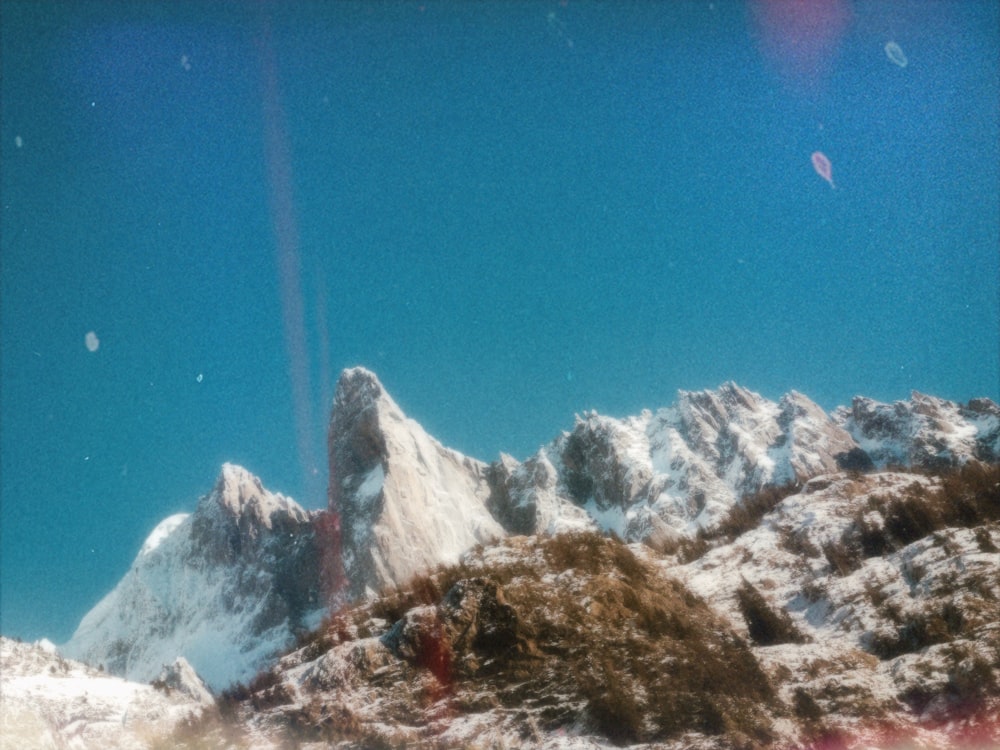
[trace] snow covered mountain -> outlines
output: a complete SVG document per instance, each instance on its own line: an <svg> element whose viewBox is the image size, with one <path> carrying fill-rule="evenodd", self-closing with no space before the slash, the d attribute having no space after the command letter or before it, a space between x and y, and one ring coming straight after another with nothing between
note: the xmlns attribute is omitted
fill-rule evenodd
<svg viewBox="0 0 1000 750"><path fill-rule="evenodd" d="M793 391L775 403L730 382L715 391L680 392L675 406L620 419L589 413L523 463L504 455L490 465L443 447L403 413L372 372L356 367L342 372L331 413L329 435L329 508L306 512L288 498L270 493L246 470L226 464L214 490L202 500L192 515L168 518L153 532L120 584L84 618L64 652L117 674L147 681L181 654L215 690L253 675L326 609L402 583L438 565L455 563L466 550L514 534L550 534L572 530L601 530L666 551L702 529L714 529L740 499L764 486L800 482L823 472L869 469L905 460L924 466L960 465L972 458L994 461L1000 452L1000 408L984 398L964 406L914 393L910 401L887 405L860 398L829 416L806 397Z"/></svg>
<svg viewBox="0 0 1000 750"><path fill-rule="evenodd" d="M795 390L774 403L731 382L714 391L680 392L675 406L620 420L588 412L574 425L522 465L506 455L492 467L493 489L489 505L508 530L517 533L549 533L581 521L572 506L584 509L591 524L625 538L660 545L703 528L711 528L739 499L763 487L801 481L821 473L844 469L862 470L894 464L929 467L958 466L973 458L994 462L1000 454L1000 407L986 399L975 400L967 407L914 392L910 401L887 405L862 398L855 399L851 410L839 409L831 416Z"/></svg>
<svg viewBox="0 0 1000 750"><path fill-rule="evenodd" d="M657 747L806 746L840 736L842 746L884 746L893 732L932 747L959 747L958 735L1000 740L1000 727L981 721L1000 707L1000 576L1000 480L992 466L1000 457L1000 407L985 398L960 405L914 392L909 400L886 405L860 397L829 415L796 391L773 402L730 382L713 391L680 392L674 406L621 419L588 413L523 463L505 454L489 465L442 446L402 412L372 372L356 367L341 374L330 418L328 509L307 512L240 467L225 464L215 487L190 515L168 517L150 534L126 576L84 619L62 653L117 675L158 684L205 703L191 668L220 695L223 714L210 713L184 730L208 735L210 747L276 747L311 741L361 747L428 742L447 748L515 741L526 747L602 747L612 743L655 742ZM952 476L901 472L900 464L932 472L964 467ZM333 608L342 613L307 636ZM50 725L22 713L36 730Z"/></svg>
<svg viewBox="0 0 1000 750"><path fill-rule="evenodd" d="M225 463L214 490L200 501L194 513L168 517L150 534L125 577L82 621L71 639L61 649L62 653L117 675L145 682L157 677L163 666L183 655L213 689L222 689L234 680L250 678L274 655L291 643L294 631L316 623L326 605L319 589L318 555L313 527L314 515L284 496L267 492L256 477L240 467Z"/></svg>
<svg viewBox="0 0 1000 750"><path fill-rule="evenodd" d="M997 462L1000 458L1000 407L988 399L973 399L966 406L914 391L909 401L884 404L862 397L856 397L850 408L840 407L833 414L834 421L848 431L858 444L877 465L921 466L929 468L961 464L973 457L986 462Z"/></svg>

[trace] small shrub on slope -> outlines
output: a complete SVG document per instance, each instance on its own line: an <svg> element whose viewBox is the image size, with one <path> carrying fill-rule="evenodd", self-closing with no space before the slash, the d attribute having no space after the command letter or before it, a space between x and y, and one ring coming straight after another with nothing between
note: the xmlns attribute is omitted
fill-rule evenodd
<svg viewBox="0 0 1000 750"><path fill-rule="evenodd" d="M738 606L747 624L750 637L759 646L769 646L790 643L803 643L808 640L799 631L786 612L773 610L757 589L744 579L737 593Z"/></svg>
<svg viewBox="0 0 1000 750"><path fill-rule="evenodd" d="M970 461L958 471L945 475L940 489L934 497L944 521L948 525L969 527L987 523L1000 521L1000 464L987 464L976 461Z"/></svg>
<svg viewBox="0 0 1000 750"><path fill-rule="evenodd" d="M719 538L731 541L759 525L761 519L783 500L799 490L801 486L798 482L791 482L780 485L767 485L755 493L746 496L730 508L726 515L710 533L711 538Z"/></svg>

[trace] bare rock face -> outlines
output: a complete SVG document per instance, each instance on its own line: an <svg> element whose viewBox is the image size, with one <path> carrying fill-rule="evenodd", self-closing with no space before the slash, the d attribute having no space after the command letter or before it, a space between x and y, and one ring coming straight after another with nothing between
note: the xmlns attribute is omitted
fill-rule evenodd
<svg viewBox="0 0 1000 750"><path fill-rule="evenodd" d="M260 480L241 467L226 463L212 492L201 499L194 513L173 516L162 522L149 536L125 577L83 620L63 650L67 655L104 668L107 672L143 682L155 679L162 669L182 654L213 689L220 690L232 682L251 678L269 658L291 643L295 631L317 620L320 607L318 559L311 514L284 496L266 491Z"/></svg>
<svg viewBox="0 0 1000 750"><path fill-rule="evenodd" d="M489 491L485 464L442 446L405 414L385 391L374 374L360 367L344 371L338 384L329 431L329 461L330 467L329 512L339 518L343 566L351 597L403 581L439 563L456 562L460 554L477 543L490 541L505 535L502 528L485 507Z"/></svg>

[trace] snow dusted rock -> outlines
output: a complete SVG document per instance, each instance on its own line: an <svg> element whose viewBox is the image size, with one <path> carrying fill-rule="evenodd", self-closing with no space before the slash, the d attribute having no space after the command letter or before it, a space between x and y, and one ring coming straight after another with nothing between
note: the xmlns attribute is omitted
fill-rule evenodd
<svg viewBox="0 0 1000 750"><path fill-rule="evenodd" d="M855 399L853 410L839 409L832 417L802 394L792 391L775 403L731 382L714 391L680 392L675 406L621 420L588 412L574 426L522 465L505 456L491 468L492 492L489 507L511 533L541 533L560 528L551 518L572 519L561 526L582 524L566 510L568 502L586 511L596 526L630 540L642 540L658 546L703 527L711 528L742 498L766 486L800 482L818 474L850 469L866 470L891 463L914 463L920 465L959 465L974 457L993 462L1000 452L1000 407L987 399L974 400L967 407L915 393L911 401L888 406L863 398Z"/></svg>
<svg viewBox="0 0 1000 750"><path fill-rule="evenodd" d="M921 528L921 519L932 524L935 493L941 481L921 475L888 472L864 476L836 474L815 478L764 516L755 528L682 567L665 566L722 614L733 629L759 644L754 652L782 687L783 699L805 712L840 716L847 727L891 714L907 736L920 736L923 725L935 725L968 713L981 719L990 715L1000 681L1000 555L996 523L972 528ZM762 642L753 632L788 617L798 639L787 636ZM745 591L752 590L765 604L750 612ZM926 733L927 746L947 747L951 741Z"/></svg>
<svg viewBox="0 0 1000 750"><path fill-rule="evenodd" d="M491 507L505 509L498 514L509 532L548 532L554 512L542 513L539 509L559 509L558 517L573 517L565 509L568 502L586 511L597 526L626 538L659 544L715 523L738 499L767 485L798 481L821 471L833 471L856 445L851 436L805 396L792 391L776 403L729 382L716 391L680 392L676 406L620 420L590 412L577 420L576 425L521 466L507 457L494 466L495 485Z"/></svg>
<svg viewBox="0 0 1000 750"><path fill-rule="evenodd" d="M167 738L178 724L199 716L212 704L211 697L206 701L193 699L181 691L166 693L146 684L140 684L104 674L81 663L64 659L49 649L0 637L0 746L14 750L48 750L52 748L146 750L158 738Z"/></svg>
<svg viewBox="0 0 1000 750"><path fill-rule="evenodd" d="M214 690L221 690L234 681L249 679L272 656L290 644L294 630L319 620L319 571L310 514L289 498L266 491L259 480L241 467L225 463L214 490L202 499L194 513L171 516L156 527L147 539L124 579L85 616L64 650L65 654L133 680L150 681L182 654Z"/></svg>
<svg viewBox="0 0 1000 750"><path fill-rule="evenodd" d="M536 455L521 463L503 453L499 460L490 465L488 472L490 492L486 507L510 534L532 534L537 532L552 534L573 530L596 529L597 525L592 516L559 493L558 482L558 472L543 447Z"/></svg>
<svg viewBox="0 0 1000 750"><path fill-rule="evenodd" d="M964 417L975 426L977 433L977 458L982 461L989 462L1000 462L1000 406L989 399L983 398L971 399L962 411Z"/></svg>
<svg viewBox="0 0 1000 750"><path fill-rule="evenodd" d="M502 537L505 532L485 507L489 491L485 464L442 446L404 413L383 388L374 374L360 367L343 371L337 387L329 432L329 511L339 518L344 573L353 596L404 581L438 563L455 562L461 553L478 543Z"/></svg>
<svg viewBox="0 0 1000 750"><path fill-rule="evenodd" d="M1000 459L1000 407L988 399L975 399L966 406L913 391L910 400L886 404L862 397L855 397L850 408L840 407L833 414L833 420L846 429L877 466L882 467L889 465L935 467L962 465L971 458L994 462Z"/></svg>
<svg viewBox="0 0 1000 750"><path fill-rule="evenodd" d="M186 696L196 703L207 707L216 704L211 692L184 657L178 657L174 663L164 667L157 679L152 682L154 686L169 693L176 691Z"/></svg>
<svg viewBox="0 0 1000 750"><path fill-rule="evenodd" d="M819 406L800 393L793 391L780 398L778 422L783 435L769 451L777 463L775 476L770 481L777 483L792 481L801 481L820 474L833 472L841 469L857 446L849 434L826 415ZM783 455L786 444L789 448L787 455Z"/></svg>

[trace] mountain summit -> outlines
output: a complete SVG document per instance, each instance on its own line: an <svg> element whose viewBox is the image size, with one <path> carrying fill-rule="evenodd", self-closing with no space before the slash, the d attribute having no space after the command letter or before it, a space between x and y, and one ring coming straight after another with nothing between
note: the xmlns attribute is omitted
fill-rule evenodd
<svg viewBox="0 0 1000 750"><path fill-rule="evenodd" d="M329 428L329 511L340 516L344 570L352 595L376 591L387 585L404 581L440 562L457 562L459 555L477 543L493 541L505 533L487 509L486 464L446 448L429 436L417 422L407 418L373 373L360 367L344 371L338 383Z"/></svg>
<svg viewBox="0 0 1000 750"><path fill-rule="evenodd" d="M317 623L322 612L312 514L288 498L265 490L259 479L238 465L224 464L213 490L201 499L193 513L173 515L159 524L148 537L123 580L85 616L72 637L61 649L64 655L100 667L113 674L147 682L183 655L212 689L222 689L234 680L251 678L270 657L290 644L294 630Z"/></svg>

